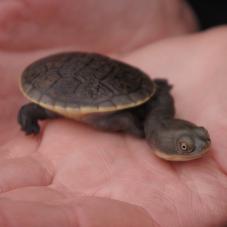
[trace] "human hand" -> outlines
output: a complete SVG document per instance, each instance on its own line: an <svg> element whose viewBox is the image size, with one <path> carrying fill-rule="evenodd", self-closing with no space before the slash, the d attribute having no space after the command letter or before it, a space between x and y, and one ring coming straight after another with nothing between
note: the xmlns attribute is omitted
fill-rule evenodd
<svg viewBox="0 0 227 227"><path fill-rule="evenodd" d="M1 193L0 202L0 226L106 226L144 226L193 226L197 227L218 226L226 221L225 213L227 204L226 191L227 191L226 174L227 164L225 159L226 141L226 91L225 87L226 81L225 74L227 70L225 63L227 29L223 28L202 34L179 38L175 38L159 42L132 53L123 59L142 68L152 77L167 77L174 86L173 90L179 116L205 126L210 132L213 144L211 152L204 158L190 162L180 163L169 163L155 157L145 141L134 138L128 135L105 133L66 119L49 121L43 124L41 134L36 137L27 137L20 131L16 121L16 115L20 105L25 101L18 90L17 79L22 69L33 60L50 52L16 53L1 53L0 69L2 77L1 101L0 138L1 147L0 184Z"/></svg>
<svg viewBox="0 0 227 227"><path fill-rule="evenodd" d="M16 121L16 114L19 107L24 100L18 90L17 81L20 72L28 62L35 58L46 53L33 54L9 54L1 53L1 73L2 77L1 102L1 150L0 181L1 195L0 210L1 216L0 220L1 226L79 226L110 226L207 226L217 226L226 220L225 214L227 203L227 178L226 174L227 164L225 157L226 149L226 88L226 74L225 56L227 29L223 28L218 30L202 34L168 40L156 44L131 54L124 60L138 65L154 77L167 77L174 85L174 93L179 116L188 119L205 126L209 129L214 146L208 155L198 160L182 163L172 163L161 160L154 156L145 141L125 135L101 132L81 124L65 119L49 121L43 124L41 134L36 137L27 137L20 131Z"/></svg>
<svg viewBox="0 0 227 227"><path fill-rule="evenodd" d="M99 0L98 2L90 0L65 0L64 3L60 0L45 1L45 0L19 0L15 1L2 1L0 7L0 49L13 51L17 50L21 51L56 47L73 48L79 50L110 52L125 52L160 39L167 37L179 35L190 32L195 31L197 27L195 18L189 7L184 0L161 0L157 1L145 0L135 0L113 1Z"/></svg>

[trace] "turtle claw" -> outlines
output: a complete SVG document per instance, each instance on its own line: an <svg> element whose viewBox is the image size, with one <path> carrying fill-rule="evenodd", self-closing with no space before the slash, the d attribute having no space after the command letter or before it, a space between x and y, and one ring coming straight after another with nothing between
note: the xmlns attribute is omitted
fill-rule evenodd
<svg viewBox="0 0 227 227"><path fill-rule="evenodd" d="M39 128L38 124L33 124L29 125L27 127L21 128L23 132L24 131L26 134L27 135L35 134L33 135L35 135L39 133L40 131L40 126Z"/></svg>
<svg viewBox="0 0 227 227"><path fill-rule="evenodd" d="M21 130L25 132L27 134L25 135L29 135L34 134L35 135L39 133L40 129L40 128L37 122L31 121L31 120L27 118L27 119L20 122L19 122L21 126Z"/></svg>
<svg viewBox="0 0 227 227"><path fill-rule="evenodd" d="M20 129L26 133L26 135L37 134L39 133L40 129L39 125L38 124L37 120L33 119L31 115L26 106L22 106L18 114L18 122L22 128Z"/></svg>

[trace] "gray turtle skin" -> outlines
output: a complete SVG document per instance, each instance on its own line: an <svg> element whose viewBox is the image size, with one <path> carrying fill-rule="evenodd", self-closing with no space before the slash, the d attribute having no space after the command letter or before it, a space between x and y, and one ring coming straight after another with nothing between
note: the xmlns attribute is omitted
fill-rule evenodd
<svg viewBox="0 0 227 227"><path fill-rule="evenodd" d="M155 154L161 158L166 160L177 161L186 161L195 159L203 156L209 149L211 142L210 137L206 129L184 120L175 118L175 110L174 101L170 91L172 87L167 80L159 79L152 80L143 72L139 69L124 63L96 53L90 53L73 52L69 53L63 53L46 57L35 62L26 68L21 78L21 87L24 94L31 102L21 107L18 113L18 121L23 131L27 134L38 134L40 130L38 120L52 119L63 116L70 117L102 130L116 132L125 132L141 138L145 138Z"/></svg>

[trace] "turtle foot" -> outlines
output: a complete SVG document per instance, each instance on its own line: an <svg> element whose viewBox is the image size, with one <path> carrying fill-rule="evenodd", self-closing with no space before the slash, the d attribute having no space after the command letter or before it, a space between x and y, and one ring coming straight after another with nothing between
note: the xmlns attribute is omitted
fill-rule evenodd
<svg viewBox="0 0 227 227"><path fill-rule="evenodd" d="M18 118L18 123L20 124L21 128L27 135L34 134L38 134L40 130L40 128L36 119L34 119L31 113L32 113L31 108L33 107L29 104L22 106L20 110L19 109Z"/></svg>

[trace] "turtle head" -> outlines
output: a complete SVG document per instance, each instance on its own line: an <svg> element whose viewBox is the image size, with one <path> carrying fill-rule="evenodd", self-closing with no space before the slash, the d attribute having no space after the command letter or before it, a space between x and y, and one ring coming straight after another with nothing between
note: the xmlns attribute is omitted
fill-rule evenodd
<svg viewBox="0 0 227 227"><path fill-rule="evenodd" d="M161 125L156 132L151 135L147 137L149 143L154 146L154 150L156 155L164 159L172 161L185 161L199 158L205 153L207 152L210 146L211 142L210 137L207 130L203 127L199 127L187 121L178 119L173 119L175 120L170 120Z"/></svg>

